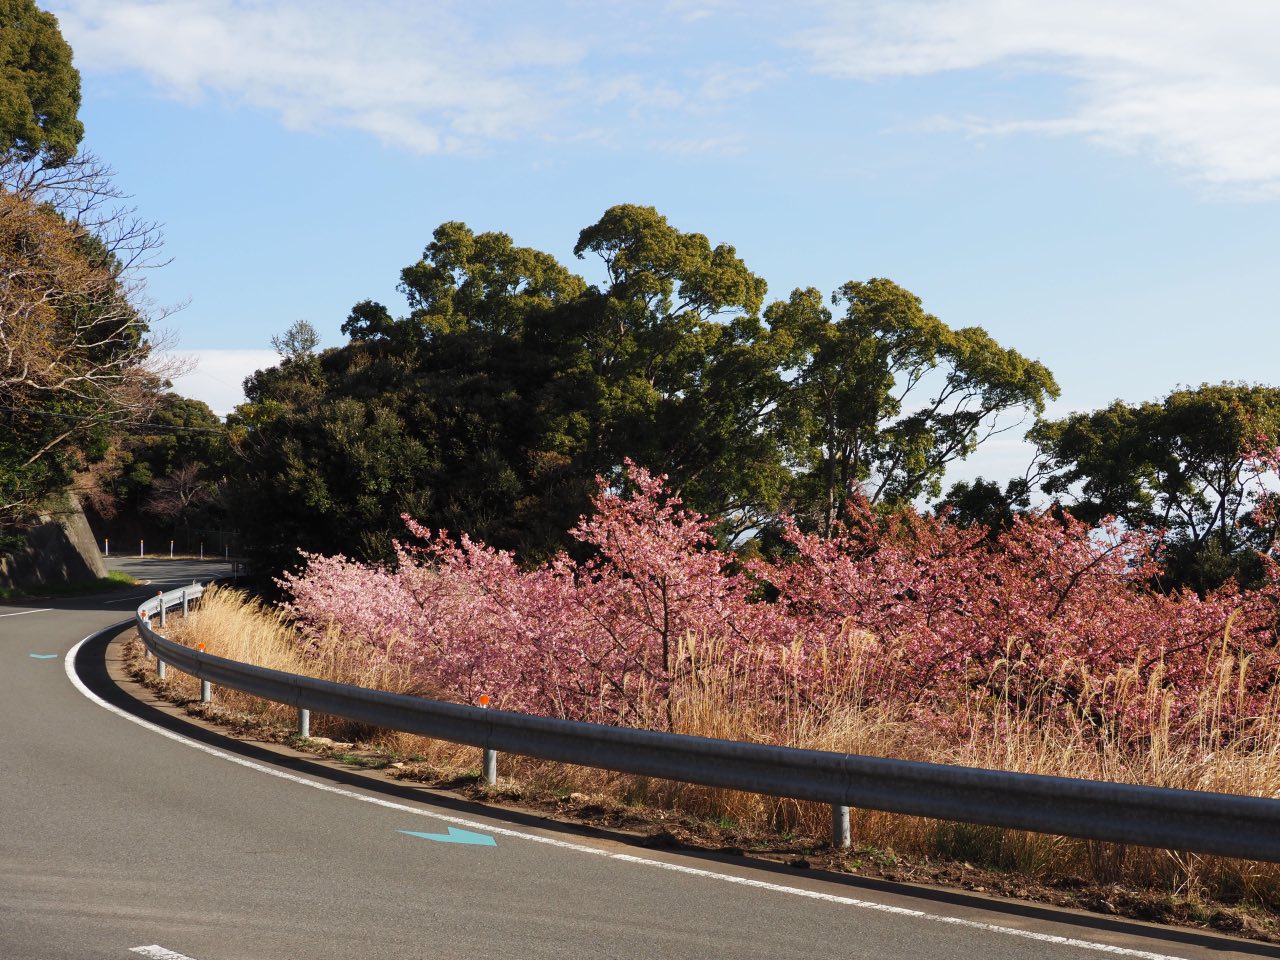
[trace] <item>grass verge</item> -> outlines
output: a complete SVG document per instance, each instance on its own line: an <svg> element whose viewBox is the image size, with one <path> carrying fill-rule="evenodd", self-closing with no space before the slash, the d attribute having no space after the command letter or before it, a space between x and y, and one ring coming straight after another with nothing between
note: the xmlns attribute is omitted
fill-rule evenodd
<svg viewBox="0 0 1280 960"><path fill-rule="evenodd" d="M898 881L931 883L1153 921L1211 928L1269 942L1280 942L1280 866L855 810L853 850L840 852L829 847L829 807L820 805L503 756L500 786L490 789L481 782L479 750L405 734L363 728L337 717L312 716L313 739L297 741L292 709L220 688L213 706L199 704L199 682L174 671L162 685L134 641L133 673L191 712L227 726L233 732L294 744L339 761L490 801L514 803L568 820L637 833L652 846L683 846ZM1280 745L1265 737L1205 750L1202 742L1156 741L1137 753L1104 743L1087 750L1072 732L1009 715L997 728L975 727L965 736L942 739L904 717L859 705L856 698L820 711L731 706L710 671L689 670L692 680L674 700L677 728L686 733L992 768L1272 796L1280 795ZM282 614L231 591L212 588L189 618L170 620L170 638L231 658L281 670L411 694L430 695L406 668L356 648L332 634L302 648Z"/></svg>
<svg viewBox="0 0 1280 960"><path fill-rule="evenodd" d="M25 591L0 587L0 602L15 602L27 599L38 599L59 598L91 594L133 587L138 585L139 581L123 571L110 571L106 577L75 581L65 584L39 587L32 591Z"/></svg>

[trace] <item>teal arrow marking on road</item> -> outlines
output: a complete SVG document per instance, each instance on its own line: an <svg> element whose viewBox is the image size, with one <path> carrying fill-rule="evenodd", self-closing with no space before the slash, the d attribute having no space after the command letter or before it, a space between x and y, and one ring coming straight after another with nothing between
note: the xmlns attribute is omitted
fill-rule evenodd
<svg viewBox="0 0 1280 960"><path fill-rule="evenodd" d="M496 842L493 837L463 830L450 826L447 834L436 834L404 830L398 831L404 834L424 839L438 842L486 846L496 846Z"/></svg>
<svg viewBox="0 0 1280 960"><path fill-rule="evenodd" d="M58 654L37 654L33 653L29 655L32 658L45 660L46 659L56 659L58 656Z"/></svg>

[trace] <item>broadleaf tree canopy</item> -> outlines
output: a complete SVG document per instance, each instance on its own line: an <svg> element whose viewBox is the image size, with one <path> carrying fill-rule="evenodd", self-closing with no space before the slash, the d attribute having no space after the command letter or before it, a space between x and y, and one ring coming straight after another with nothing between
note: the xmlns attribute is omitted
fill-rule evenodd
<svg viewBox="0 0 1280 960"><path fill-rule="evenodd" d="M373 300L355 304L343 329L350 343L259 372L247 382L248 402L232 419L243 463L245 530L260 530L259 556L277 566L289 561L294 544L387 560L405 511L432 527L464 532L533 559L573 545L567 535L595 492L594 477L625 485L627 458L670 477L669 486L693 508L718 518L724 542L741 542L776 524L785 509L807 518L837 514L853 483L874 484L873 499L895 505L932 492L946 464L973 451L996 416L1019 408L1038 412L1057 387L1044 367L998 345L980 329L953 330L923 311L918 299L885 279L848 284L835 295L847 314L835 323L817 291L798 291L765 309L766 283L727 245L677 228L652 207L624 204L609 209L577 237L576 256L600 258L606 281L592 286L543 251L517 246L506 233L476 233L460 222L442 223L418 261L402 270L400 288L410 308L401 318ZM936 366L940 385L926 408L902 397Z"/></svg>
<svg viewBox="0 0 1280 960"><path fill-rule="evenodd" d="M58 166L74 156L83 137L84 130L78 115L81 100L79 74L72 63L72 51L62 36L55 16L36 7L34 0L0 0L0 158L28 161L41 156L47 166Z"/></svg>

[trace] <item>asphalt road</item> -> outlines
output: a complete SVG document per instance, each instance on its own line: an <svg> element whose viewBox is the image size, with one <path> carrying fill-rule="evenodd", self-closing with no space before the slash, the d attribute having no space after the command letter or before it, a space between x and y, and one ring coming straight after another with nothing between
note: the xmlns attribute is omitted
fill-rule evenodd
<svg viewBox="0 0 1280 960"><path fill-rule="evenodd" d="M586 837L536 817L497 811L411 788L364 784L360 777L219 738L140 701L110 680L105 664L109 637L98 632L125 619L137 603L157 589L221 573L220 565L133 560L130 571L158 582L137 591L0 609L0 960L122 960L142 956L182 960L404 960L408 958L875 958L1036 958L1280 956L1280 950L1239 940L954 893L648 850L610 838ZM489 841L450 844L413 835L450 836ZM68 653L85 637L73 667L63 664Z"/></svg>

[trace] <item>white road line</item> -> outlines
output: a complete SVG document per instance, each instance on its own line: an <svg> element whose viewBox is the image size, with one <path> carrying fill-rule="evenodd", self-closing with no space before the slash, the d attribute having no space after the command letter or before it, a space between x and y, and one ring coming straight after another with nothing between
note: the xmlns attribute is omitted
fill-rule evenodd
<svg viewBox="0 0 1280 960"><path fill-rule="evenodd" d="M13 613L0 614L0 618L8 617L12 617L30 614L46 612L50 612L53 608L44 608L40 609L37 609L21 611Z"/></svg>
<svg viewBox="0 0 1280 960"><path fill-rule="evenodd" d="M316 781L209 746L135 716L103 700L87 688L75 672L74 660L82 645L100 634L95 633L77 643L64 658L65 671L72 684L86 697L109 711L174 741L208 754L280 779L383 807L492 834L526 840L623 862L675 872L762 890L959 927L1141 960L1184 960L1180 957L941 915L880 903L620 853L613 853L589 846L523 832L428 810ZM180 955L167 953L150 955L164 960L191 960ZM133 948L137 951L164 948ZM120 623L98 633L118 628Z"/></svg>
<svg viewBox="0 0 1280 960"><path fill-rule="evenodd" d="M158 945L132 947L129 951L156 960L194 960L185 955L167 949Z"/></svg>
<svg viewBox="0 0 1280 960"><path fill-rule="evenodd" d="M452 816L372 796L313 780L232 754L196 741L147 721L103 700L87 688L75 672L74 661L80 647L98 634L93 634L76 644L65 657L64 665L67 676L80 693L107 710L176 742L208 754L274 777L379 806L489 833L523 839L594 855L607 856L607 851L554 838L535 835ZM133 622L132 618L98 632L117 629L124 624Z"/></svg>
<svg viewBox="0 0 1280 960"><path fill-rule="evenodd" d="M724 874L693 867L617 853L609 855L611 859L657 867L670 871L720 880L745 886L790 894L817 900L853 906L863 909L1019 937L1036 941L1064 945L1116 955L1154 960L1178 960L1167 955L990 924L983 922L926 913L918 910L776 884L770 882Z"/></svg>

